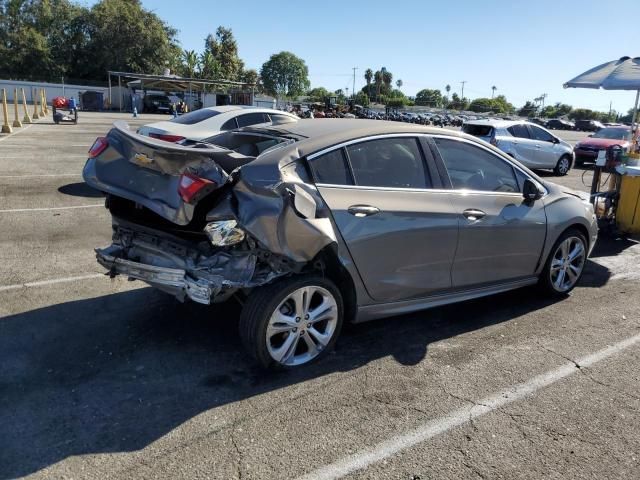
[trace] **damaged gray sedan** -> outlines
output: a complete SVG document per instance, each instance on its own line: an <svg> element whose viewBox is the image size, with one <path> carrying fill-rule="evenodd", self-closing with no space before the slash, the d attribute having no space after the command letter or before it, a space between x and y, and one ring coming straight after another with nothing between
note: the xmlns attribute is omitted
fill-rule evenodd
<svg viewBox="0 0 640 480"><path fill-rule="evenodd" d="M224 133L203 141L181 146L137 135L122 122L93 144L83 175L88 184L106 194L113 225L113 245L96 250L98 262L112 274L138 279L179 298L206 304L225 301L235 296L243 303L239 329L245 347L263 366L296 367L320 358L334 345L344 322L358 322L475 298L538 283L549 294L567 294L578 282L598 231L589 198L543 180L500 151L472 137L455 132L412 125L366 120L325 119L307 120L280 127L252 127Z"/></svg>

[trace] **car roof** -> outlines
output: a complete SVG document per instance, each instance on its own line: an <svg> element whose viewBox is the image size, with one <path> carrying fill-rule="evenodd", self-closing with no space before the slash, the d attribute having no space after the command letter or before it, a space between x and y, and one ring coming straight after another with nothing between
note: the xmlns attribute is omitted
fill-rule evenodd
<svg viewBox="0 0 640 480"><path fill-rule="evenodd" d="M214 110L219 112L224 113L241 110L249 110L261 113L279 113L289 115L291 115L287 112L274 109L257 107L253 106L245 105L222 105L224 106L219 106L205 107L204 110Z"/></svg>
<svg viewBox="0 0 640 480"><path fill-rule="evenodd" d="M465 122L465 126L466 125L491 126L495 128L505 128L517 124L528 123L532 123L524 120L507 120L485 119L482 120L476 120Z"/></svg>
<svg viewBox="0 0 640 480"><path fill-rule="evenodd" d="M476 142L476 138L463 133L451 130L396 122L364 119L336 118L330 119L302 119L297 122L274 126L256 127L247 127L238 131L258 132L273 135L294 137L299 141L273 152L276 156L290 153L293 160L323 150L332 146L365 137L389 134L400 134L407 133L441 135L466 138Z"/></svg>

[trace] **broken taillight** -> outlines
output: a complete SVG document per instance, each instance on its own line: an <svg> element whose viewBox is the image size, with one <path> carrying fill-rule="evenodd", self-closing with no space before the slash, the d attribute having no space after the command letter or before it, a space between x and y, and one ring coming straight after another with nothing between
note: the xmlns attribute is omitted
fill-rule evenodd
<svg viewBox="0 0 640 480"><path fill-rule="evenodd" d="M101 154L109 146L106 137L98 137L94 142L88 152L89 158L94 158Z"/></svg>
<svg viewBox="0 0 640 480"><path fill-rule="evenodd" d="M215 186L215 182L202 178L190 173L183 173L180 178L178 189L180 195L184 202L189 203L206 187L211 186Z"/></svg>
<svg viewBox="0 0 640 480"><path fill-rule="evenodd" d="M179 142L185 139L183 136L167 134L149 133L150 137L168 142L175 143Z"/></svg>

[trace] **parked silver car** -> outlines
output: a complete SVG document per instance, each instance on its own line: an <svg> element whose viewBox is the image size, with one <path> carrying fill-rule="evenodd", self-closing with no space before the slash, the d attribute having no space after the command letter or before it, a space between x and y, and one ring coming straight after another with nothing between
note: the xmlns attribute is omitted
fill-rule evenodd
<svg viewBox="0 0 640 480"><path fill-rule="evenodd" d="M137 135L121 123L93 145L82 176L89 185L106 193L113 226L113 245L96 250L98 260L110 273L144 281L179 298L207 304L238 297L243 305L239 328L246 349L264 366L297 367L323 356L334 344L344 322L360 322L470 299L535 284L550 294L565 295L578 283L598 232L593 209L586 196L543 180L515 160L487 143L457 132L407 124L369 120L323 119L270 127L250 127L221 134L189 148ZM238 153L253 150L255 157Z"/></svg>
<svg viewBox="0 0 640 480"><path fill-rule="evenodd" d="M560 139L547 130L533 123L522 121L481 120L464 123L462 129L465 133L475 136L492 144L530 168L539 169L553 169L554 173L559 176L567 175L574 162L573 147L568 143Z"/></svg>

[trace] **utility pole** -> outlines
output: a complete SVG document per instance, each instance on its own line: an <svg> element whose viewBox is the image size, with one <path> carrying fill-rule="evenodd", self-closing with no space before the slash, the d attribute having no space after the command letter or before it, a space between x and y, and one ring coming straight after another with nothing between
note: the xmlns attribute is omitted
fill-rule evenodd
<svg viewBox="0 0 640 480"><path fill-rule="evenodd" d="M357 71L358 67L352 67L353 73L353 86L352 93L354 100L355 98L355 85L356 69Z"/></svg>
<svg viewBox="0 0 640 480"><path fill-rule="evenodd" d="M462 85L461 92L461 102L465 101L464 100L464 87L466 82L467 84L467 81L462 81L461 84Z"/></svg>

